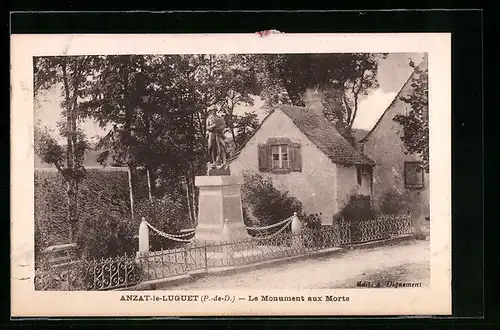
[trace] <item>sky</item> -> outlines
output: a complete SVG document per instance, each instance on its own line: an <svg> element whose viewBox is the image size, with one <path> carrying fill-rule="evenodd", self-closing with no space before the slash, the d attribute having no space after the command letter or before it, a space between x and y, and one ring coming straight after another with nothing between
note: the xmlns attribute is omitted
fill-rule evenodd
<svg viewBox="0 0 500 330"><path fill-rule="evenodd" d="M375 89L368 95L361 99L358 105L358 113L353 125L354 128L370 130L384 111L394 99L401 88L408 79L412 72L412 68L408 64L411 58L417 65L422 61L423 53L391 53L384 59L380 61L377 75L379 83L379 88ZM60 119L61 113L59 92L57 88L53 88L47 92L44 96L39 98L39 104L35 106L35 121L40 120L42 124L51 130L54 137L61 142L61 139L57 131L56 124ZM89 120L81 124L81 127L92 142L97 142L98 136L105 135L105 130L101 129L94 121ZM257 97L253 107L242 106L235 108L235 113L240 115L246 112L255 112L261 120L265 116L265 112L262 108L264 101Z"/></svg>
<svg viewBox="0 0 500 330"><path fill-rule="evenodd" d="M361 100L358 106L358 112L355 120L353 126L355 128L370 130L374 126L376 122L394 99L414 70L409 65L410 58L417 65L423 60L424 53L392 53L384 60L380 61L377 76L379 83L379 88L373 91L367 96Z"/></svg>

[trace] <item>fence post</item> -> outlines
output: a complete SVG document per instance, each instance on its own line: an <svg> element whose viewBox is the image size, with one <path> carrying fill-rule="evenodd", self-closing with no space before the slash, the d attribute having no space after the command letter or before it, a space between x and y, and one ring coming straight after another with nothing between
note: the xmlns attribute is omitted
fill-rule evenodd
<svg viewBox="0 0 500 330"><path fill-rule="evenodd" d="M144 217L143 216L141 223L139 227L139 248L138 255L147 255L149 252L149 230L148 226Z"/></svg>
<svg viewBox="0 0 500 330"><path fill-rule="evenodd" d="M204 245L204 255L205 265L205 269L208 273L208 266L207 251L207 243L205 240Z"/></svg>
<svg viewBox="0 0 500 330"><path fill-rule="evenodd" d="M184 264L184 271L186 274L189 270L188 257L188 248L185 244L184 246L183 244L182 249Z"/></svg>
<svg viewBox="0 0 500 330"><path fill-rule="evenodd" d="M301 224L296 212L294 212L294 214L292 218L291 226L292 238L292 246L295 248L299 249L303 247L303 242L302 235L300 235L301 229Z"/></svg>
<svg viewBox="0 0 500 330"><path fill-rule="evenodd" d="M411 213L407 214L405 218L406 218L406 227L407 227L405 231L407 234L411 234L412 233L411 222L411 214L409 214Z"/></svg>
<svg viewBox="0 0 500 330"><path fill-rule="evenodd" d="M222 230L222 234L223 240L225 243L223 249L224 255L224 259L228 262L229 262L232 254L232 247L230 244L231 237L228 219L224 219L224 225Z"/></svg>
<svg viewBox="0 0 500 330"><path fill-rule="evenodd" d="M292 220L291 229L293 234L299 233L301 230L301 224L299 219L297 215L297 211L296 213L295 211Z"/></svg>
<svg viewBox="0 0 500 330"><path fill-rule="evenodd" d="M346 221L347 237L348 243L346 244L351 245L353 244L351 228L350 223L349 225Z"/></svg>

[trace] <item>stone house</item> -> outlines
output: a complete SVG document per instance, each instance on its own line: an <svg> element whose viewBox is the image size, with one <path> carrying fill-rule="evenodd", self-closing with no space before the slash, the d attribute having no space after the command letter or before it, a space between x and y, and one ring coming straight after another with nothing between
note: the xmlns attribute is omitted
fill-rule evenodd
<svg viewBox="0 0 500 330"><path fill-rule="evenodd" d="M329 226L332 222L332 216L338 212L348 200L351 194L372 195L372 172L373 162L349 143L323 115L320 99L309 90L306 96L308 107L279 105L268 114L254 133L229 159L231 175L241 175L243 171L257 172L266 177L271 178L275 186L287 191L302 202L305 213L322 213L322 223Z"/></svg>
<svg viewBox="0 0 500 330"><path fill-rule="evenodd" d="M424 219L429 217L429 174L421 169L422 160L418 154L405 154L405 149L402 139L403 129L401 125L393 120L394 116L398 114L406 114L410 105L402 101L401 97L411 91L411 83L417 72L413 72L398 94L381 116L374 126L364 137L360 139L358 145L361 145L364 153L375 162L373 173L373 205L376 211L380 210L380 203L385 194L391 191L399 193L411 208L412 222L421 224ZM427 58L426 57L419 66L422 70L427 70Z"/></svg>

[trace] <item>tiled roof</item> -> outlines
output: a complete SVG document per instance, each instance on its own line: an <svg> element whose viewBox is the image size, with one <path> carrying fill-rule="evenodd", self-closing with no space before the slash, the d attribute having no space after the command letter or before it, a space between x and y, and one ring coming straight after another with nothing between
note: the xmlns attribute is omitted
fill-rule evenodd
<svg viewBox="0 0 500 330"><path fill-rule="evenodd" d="M323 114L317 111L303 107L284 105L280 105L276 107L283 111L306 136L323 152L335 163L374 165L374 162L368 158L349 143L323 115ZM245 143L231 156L229 160L235 159L241 150L245 147ZM258 127L254 134L258 131ZM265 121L266 117L261 124Z"/></svg>
<svg viewBox="0 0 500 330"><path fill-rule="evenodd" d="M280 106L279 108L289 116L297 127L322 151L335 163L354 164L360 164L373 165L374 163L349 143L326 118L323 114L318 111L302 107L292 106Z"/></svg>
<svg viewBox="0 0 500 330"><path fill-rule="evenodd" d="M369 131L370 130L360 129L352 129L352 134L354 137L355 141L358 141L362 139Z"/></svg>

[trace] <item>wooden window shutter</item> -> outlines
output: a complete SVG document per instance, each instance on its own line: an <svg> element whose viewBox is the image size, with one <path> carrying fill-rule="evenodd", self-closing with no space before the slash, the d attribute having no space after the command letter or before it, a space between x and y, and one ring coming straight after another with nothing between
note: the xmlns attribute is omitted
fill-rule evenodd
<svg viewBox="0 0 500 330"><path fill-rule="evenodd" d="M293 171L299 171L299 173L302 169L302 162L301 149L301 145L297 143L293 143L292 146L292 167Z"/></svg>
<svg viewBox="0 0 500 330"><path fill-rule="evenodd" d="M404 162L404 178L405 188L414 189L423 188L424 184L424 175L422 167L422 162L415 161L411 162Z"/></svg>
<svg viewBox="0 0 500 330"><path fill-rule="evenodd" d="M268 171L270 167L269 165L270 161L270 149L268 144L259 144L258 147L258 166L260 171Z"/></svg>

